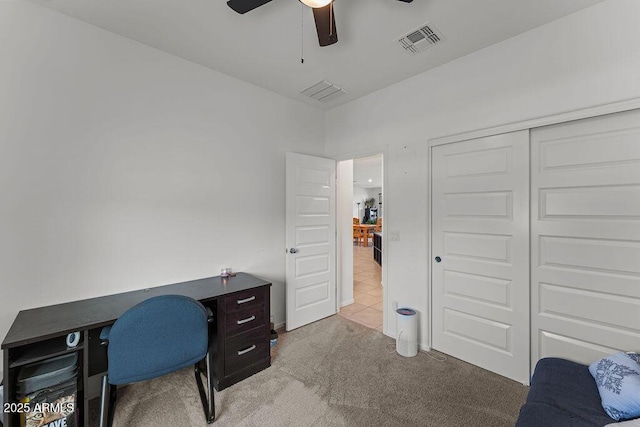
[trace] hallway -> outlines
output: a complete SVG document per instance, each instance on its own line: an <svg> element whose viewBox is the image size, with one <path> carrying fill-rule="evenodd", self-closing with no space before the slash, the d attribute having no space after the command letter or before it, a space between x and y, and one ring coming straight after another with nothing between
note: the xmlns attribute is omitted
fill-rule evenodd
<svg viewBox="0 0 640 427"><path fill-rule="evenodd" d="M382 269L373 259L373 244L366 247L360 246L353 246L354 276L354 296L355 302L340 309L339 315L361 324L370 328L382 331L383 325L383 289L381 283L381 275Z"/></svg>

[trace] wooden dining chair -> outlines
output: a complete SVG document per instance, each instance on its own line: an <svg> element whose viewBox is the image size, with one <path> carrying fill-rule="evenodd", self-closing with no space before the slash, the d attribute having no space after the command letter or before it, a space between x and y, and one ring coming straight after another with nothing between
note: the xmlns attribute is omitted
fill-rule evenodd
<svg viewBox="0 0 640 427"><path fill-rule="evenodd" d="M360 241L364 242L364 238L365 236L364 231L361 227L357 226L354 225L353 230L353 237L354 241L358 246L360 243Z"/></svg>
<svg viewBox="0 0 640 427"><path fill-rule="evenodd" d="M359 225L360 223L360 222L359 218L355 217L353 217L353 224L355 225Z"/></svg>
<svg viewBox="0 0 640 427"><path fill-rule="evenodd" d="M375 232L381 232L382 230L382 217L379 217L377 220L375 230Z"/></svg>

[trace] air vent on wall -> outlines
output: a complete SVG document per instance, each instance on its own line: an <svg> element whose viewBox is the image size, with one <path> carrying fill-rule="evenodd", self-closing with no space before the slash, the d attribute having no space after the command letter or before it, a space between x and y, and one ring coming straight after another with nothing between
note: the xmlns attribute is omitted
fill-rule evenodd
<svg viewBox="0 0 640 427"><path fill-rule="evenodd" d="M411 54L415 54L423 51L434 45L439 43L444 40L442 33L432 26L427 24L425 24L399 38L398 40L404 49Z"/></svg>
<svg viewBox="0 0 640 427"><path fill-rule="evenodd" d="M345 90L338 87L329 82L323 80L299 92L300 93L313 99L317 100L321 102L328 102L333 100L347 93Z"/></svg>

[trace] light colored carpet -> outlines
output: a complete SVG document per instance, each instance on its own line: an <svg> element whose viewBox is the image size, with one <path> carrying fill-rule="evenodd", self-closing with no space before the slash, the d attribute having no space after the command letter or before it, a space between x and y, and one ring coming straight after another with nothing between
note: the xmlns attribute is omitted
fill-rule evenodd
<svg viewBox="0 0 640 427"><path fill-rule="evenodd" d="M336 315L288 333L280 333L279 341L272 351L272 367L216 394L216 426L513 426L528 389L523 385L450 357L441 363L423 352L412 358L404 358L395 353L395 341L375 331ZM192 369L187 369L159 379L132 385L120 390L114 426L206 426Z"/></svg>

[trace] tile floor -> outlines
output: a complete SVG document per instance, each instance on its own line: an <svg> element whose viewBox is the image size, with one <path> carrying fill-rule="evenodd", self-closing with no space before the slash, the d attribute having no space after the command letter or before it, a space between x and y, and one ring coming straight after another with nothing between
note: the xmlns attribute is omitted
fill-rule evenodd
<svg viewBox="0 0 640 427"><path fill-rule="evenodd" d="M339 315L361 324L370 328L382 331L383 321L383 289L381 285L381 268L373 259L373 244L366 247L360 246L354 246L354 296L355 302L340 309Z"/></svg>

